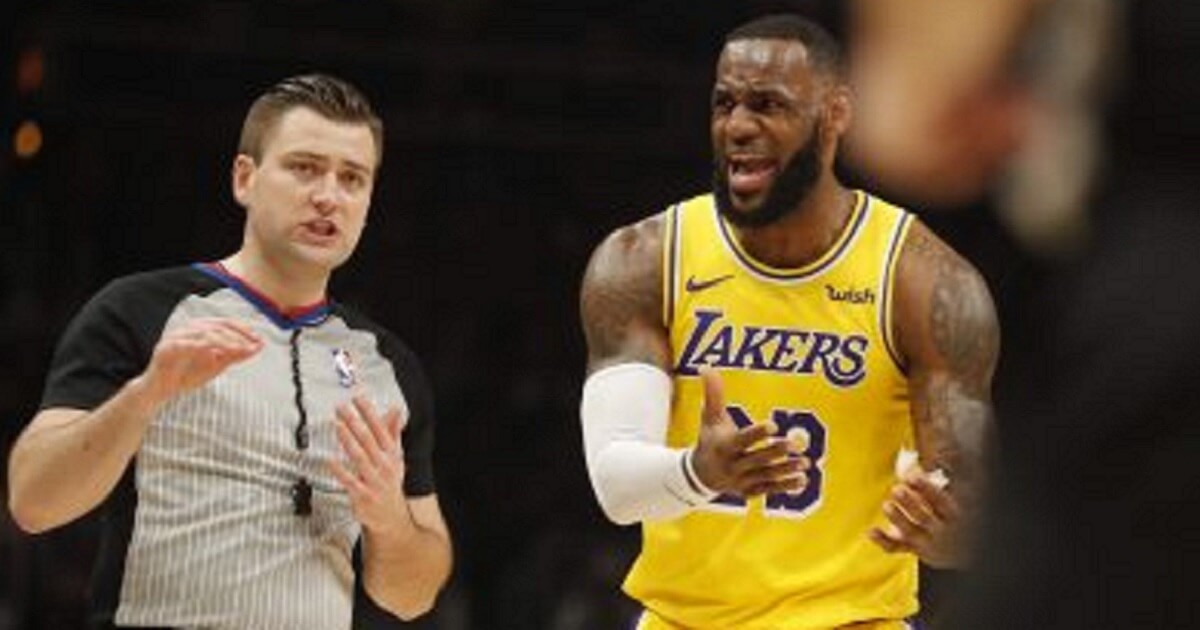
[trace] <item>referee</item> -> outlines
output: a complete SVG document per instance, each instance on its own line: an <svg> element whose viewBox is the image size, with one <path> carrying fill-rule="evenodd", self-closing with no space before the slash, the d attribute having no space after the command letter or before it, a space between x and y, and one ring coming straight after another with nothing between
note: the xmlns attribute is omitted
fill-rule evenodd
<svg viewBox="0 0 1200 630"><path fill-rule="evenodd" d="M435 492L431 461L434 423L431 392L417 358L394 334L326 296L330 273L350 257L362 233L382 152L382 124L360 91L335 77L310 75L286 79L261 94L247 113L232 170L234 196L247 213L242 247L224 259L117 278L89 301L69 325L54 355L39 410L17 441L9 459L10 507L17 525L31 534L60 527L99 507L103 514L103 539L94 578L91 623L94 628L137 627L324 630L368 626L395 617L410 619L430 610L451 569L451 543Z"/></svg>

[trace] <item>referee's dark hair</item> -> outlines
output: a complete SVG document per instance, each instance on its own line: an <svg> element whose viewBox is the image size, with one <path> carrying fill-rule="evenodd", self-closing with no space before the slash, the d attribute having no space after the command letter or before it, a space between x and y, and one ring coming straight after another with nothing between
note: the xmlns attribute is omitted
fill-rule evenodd
<svg viewBox="0 0 1200 630"><path fill-rule="evenodd" d="M266 140L284 114L297 107L306 107L331 120L342 123L365 124L369 127L375 141L377 164L382 161L383 141L383 123L363 93L345 80L325 74L306 74L287 78L272 86L254 101L245 117L238 145L238 152L249 156L257 162L261 159Z"/></svg>

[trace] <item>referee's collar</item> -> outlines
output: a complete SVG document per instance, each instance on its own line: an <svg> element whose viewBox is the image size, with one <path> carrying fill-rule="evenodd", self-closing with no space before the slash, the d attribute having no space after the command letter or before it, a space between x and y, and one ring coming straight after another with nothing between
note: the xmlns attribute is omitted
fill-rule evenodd
<svg viewBox="0 0 1200 630"><path fill-rule="evenodd" d="M277 326L285 330L318 325L326 320L331 312L331 305L327 297L315 303L297 308L284 309L273 300L225 267L219 262L209 262L205 263L194 263L192 267L224 284L238 293Z"/></svg>

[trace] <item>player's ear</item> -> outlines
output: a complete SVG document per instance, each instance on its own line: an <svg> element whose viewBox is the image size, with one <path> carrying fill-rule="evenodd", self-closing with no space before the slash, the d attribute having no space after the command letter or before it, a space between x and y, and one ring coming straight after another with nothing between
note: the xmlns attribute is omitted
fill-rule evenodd
<svg viewBox="0 0 1200 630"><path fill-rule="evenodd" d="M832 84L826 96L825 117L824 122L827 132L833 136L839 138L849 130L853 117L853 96L849 85L841 81Z"/></svg>
<svg viewBox="0 0 1200 630"><path fill-rule="evenodd" d="M231 184L234 197L241 206L246 207L248 202L249 194L256 172L256 164L254 158L240 152L234 159L231 170Z"/></svg>

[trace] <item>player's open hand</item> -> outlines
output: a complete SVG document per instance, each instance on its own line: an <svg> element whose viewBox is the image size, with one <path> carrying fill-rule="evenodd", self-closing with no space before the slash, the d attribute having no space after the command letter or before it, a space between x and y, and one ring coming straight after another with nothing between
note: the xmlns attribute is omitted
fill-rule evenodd
<svg viewBox="0 0 1200 630"><path fill-rule="evenodd" d="M715 370L701 369L705 395L698 442L694 452L693 465L699 480L711 490L746 497L769 493L798 492L805 486L810 462L796 451L796 445L785 438L775 437L776 427L771 423L753 424L747 427L738 428L726 409L722 382Z"/></svg>
<svg viewBox="0 0 1200 630"><path fill-rule="evenodd" d="M934 476L923 472L915 463L893 487L883 506L883 512L888 522L881 527L873 528L869 534L870 538L888 552L909 552L918 555L924 563L937 568L952 568L962 564L963 546L961 539L962 521L960 507L949 489Z"/></svg>
<svg viewBox="0 0 1200 630"><path fill-rule="evenodd" d="M204 385L233 365L257 354L264 346L262 339L250 326L237 320L225 318L203 318L190 321L163 334L154 348L149 364L141 379L160 401L165 401Z"/></svg>
<svg viewBox="0 0 1200 630"><path fill-rule="evenodd" d="M403 487L405 468L400 434L405 421L399 409L394 405L381 415L368 400L361 396L354 396L351 402L337 407L336 433L346 461L331 460L328 464L330 470L347 492L355 517L368 532L385 535L396 533L399 528L412 527Z"/></svg>

